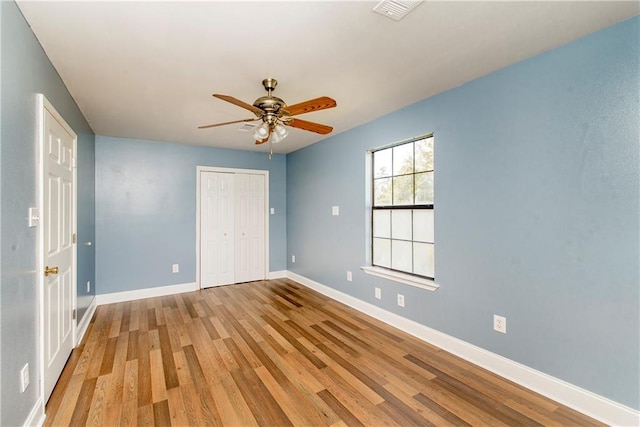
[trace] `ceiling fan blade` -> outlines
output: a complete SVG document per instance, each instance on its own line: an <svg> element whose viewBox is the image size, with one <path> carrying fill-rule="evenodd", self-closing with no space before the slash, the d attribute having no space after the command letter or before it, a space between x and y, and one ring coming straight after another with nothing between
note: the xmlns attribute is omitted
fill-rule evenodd
<svg viewBox="0 0 640 427"><path fill-rule="evenodd" d="M321 134L329 134L334 129L330 126L303 120L299 119L292 119L283 123L287 125L296 128Z"/></svg>
<svg viewBox="0 0 640 427"><path fill-rule="evenodd" d="M202 129L220 126L237 123L246 122L250 122L255 121L260 119L258 118L251 118L249 119L245 119L232 121L220 123L206 125L198 126L198 129Z"/></svg>
<svg viewBox="0 0 640 427"><path fill-rule="evenodd" d="M284 109L289 116L293 116L310 112L315 111L336 107L337 104L335 100L329 97L325 96L284 107Z"/></svg>
<svg viewBox="0 0 640 427"><path fill-rule="evenodd" d="M250 104L248 104L238 99L231 96L219 94L213 94L213 97L229 102L240 107L248 110L259 116L263 115L264 111Z"/></svg>

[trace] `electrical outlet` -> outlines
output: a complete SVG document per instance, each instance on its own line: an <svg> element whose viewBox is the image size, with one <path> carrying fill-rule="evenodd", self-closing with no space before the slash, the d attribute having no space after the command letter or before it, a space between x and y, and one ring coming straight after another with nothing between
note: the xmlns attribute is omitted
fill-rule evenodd
<svg viewBox="0 0 640 427"><path fill-rule="evenodd" d="M339 206L332 206L332 215L335 216L339 216Z"/></svg>
<svg viewBox="0 0 640 427"><path fill-rule="evenodd" d="M507 331L506 318L501 316L497 315L494 314L493 319L493 328L495 331L500 332L506 334Z"/></svg>
<svg viewBox="0 0 640 427"><path fill-rule="evenodd" d="M273 215L275 214L275 210L274 208L270 208L270 214Z"/></svg>
<svg viewBox="0 0 640 427"><path fill-rule="evenodd" d="M86 286L86 292L89 293L90 293L91 289L91 285L90 281L87 281Z"/></svg>
<svg viewBox="0 0 640 427"><path fill-rule="evenodd" d="M30 381L29 376L29 365L28 363L23 366L20 372L20 390L23 394L24 393L28 386Z"/></svg>
<svg viewBox="0 0 640 427"><path fill-rule="evenodd" d="M172 272L174 273L178 273L179 271L179 264L173 264L172 267Z"/></svg>
<svg viewBox="0 0 640 427"><path fill-rule="evenodd" d="M377 299L381 299L381 288L375 287L375 298Z"/></svg>
<svg viewBox="0 0 640 427"><path fill-rule="evenodd" d="M347 271L346 275L347 279L347 281L352 281L352 273L351 271Z"/></svg>
<svg viewBox="0 0 640 427"><path fill-rule="evenodd" d="M404 295L400 294L397 294L397 305L401 307L403 307L405 306L405 302Z"/></svg>
<svg viewBox="0 0 640 427"><path fill-rule="evenodd" d="M295 255L292 255L291 258L291 262L294 263L296 262L296 258Z"/></svg>

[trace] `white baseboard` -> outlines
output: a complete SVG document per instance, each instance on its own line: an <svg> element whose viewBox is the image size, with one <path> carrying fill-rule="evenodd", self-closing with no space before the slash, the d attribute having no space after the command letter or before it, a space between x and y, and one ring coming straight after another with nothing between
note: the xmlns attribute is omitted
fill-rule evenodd
<svg viewBox="0 0 640 427"><path fill-rule="evenodd" d="M40 396L34 405L29 415L25 421L24 426L29 427L35 426L39 427L43 425L46 417L44 409L44 405L42 396Z"/></svg>
<svg viewBox="0 0 640 427"><path fill-rule="evenodd" d="M479 366L596 419L613 426L640 426L640 412L596 394L506 358L393 313L295 273L287 271L287 277L327 296L408 333L420 339L443 349Z"/></svg>
<svg viewBox="0 0 640 427"><path fill-rule="evenodd" d="M81 343L85 335L92 318L95 312L97 305L97 297L94 297L91 302L84 314L83 318L81 320L78 324L76 330L76 339L75 346L79 346Z"/></svg>
<svg viewBox="0 0 640 427"><path fill-rule="evenodd" d="M177 294L199 290L197 283L192 282L188 283L163 286L120 292L96 295L96 303L98 306L108 304L136 300L145 298L149 298Z"/></svg>
<svg viewBox="0 0 640 427"><path fill-rule="evenodd" d="M287 276L287 270L282 270L278 271L273 271L268 273L268 279L277 279L286 278Z"/></svg>

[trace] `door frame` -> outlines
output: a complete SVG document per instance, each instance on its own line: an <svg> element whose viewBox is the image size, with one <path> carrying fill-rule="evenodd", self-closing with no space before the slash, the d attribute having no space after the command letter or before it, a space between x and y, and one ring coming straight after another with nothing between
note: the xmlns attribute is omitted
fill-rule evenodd
<svg viewBox="0 0 640 427"><path fill-rule="evenodd" d="M270 236L269 219L270 206L269 199L269 170L261 170L234 168L215 167L205 166L196 166L197 181L196 186L196 284L198 289L202 289L201 277L200 256L201 238L200 225L201 221L200 214L201 203L200 199L201 183L201 176L203 172L233 173L234 174L246 174L263 175L265 179L265 186L264 190L265 200L265 233L264 240L265 248L264 252L265 256L264 265L264 278L268 280L269 274L269 234Z"/></svg>
<svg viewBox="0 0 640 427"><path fill-rule="evenodd" d="M47 403L44 399L45 349L44 288L44 226L46 222L42 219L44 211L44 178L45 146L45 111L49 112L73 138L73 150L74 154L72 166L72 236L76 236L76 240L72 244L71 274L72 292L71 310L77 310L77 173L77 135L43 94L36 94L36 121L37 127L36 132L37 144L36 148L37 156L37 203L39 214L37 230L37 263L36 274L39 320L38 324L39 358L39 391L43 404L43 410ZM72 319L72 338L73 348L77 347L77 319Z"/></svg>

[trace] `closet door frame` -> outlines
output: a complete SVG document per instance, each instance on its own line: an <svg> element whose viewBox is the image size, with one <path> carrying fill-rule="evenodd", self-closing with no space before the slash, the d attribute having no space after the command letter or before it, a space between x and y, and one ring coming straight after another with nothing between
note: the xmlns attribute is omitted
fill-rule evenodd
<svg viewBox="0 0 640 427"><path fill-rule="evenodd" d="M201 217L201 202L200 198L201 190L201 177L203 172L210 172L260 175L264 175L264 195L265 199L264 214L265 215L264 222L264 279L268 278L269 268L269 175L269 171L265 170L242 169L238 168L230 168L203 166L197 166L196 169L196 258L196 283L199 289L202 289L201 276Z"/></svg>

